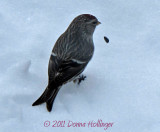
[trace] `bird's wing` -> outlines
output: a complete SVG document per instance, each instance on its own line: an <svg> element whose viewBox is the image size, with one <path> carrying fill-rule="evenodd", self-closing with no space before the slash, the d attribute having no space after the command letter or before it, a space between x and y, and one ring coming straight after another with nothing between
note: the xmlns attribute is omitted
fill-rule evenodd
<svg viewBox="0 0 160 132"><path fill-rule="evenodd" d="M49 64L49 72L48 70L49 76L49 84L53 83L51 82L57 83L57 85L61 85L71 80L75 77L82 73L84 69L88 63L89 62L84 62L77 60L74 59L66 60L65 61L60 59L56 56L51 55L50 61Z"/></svg>

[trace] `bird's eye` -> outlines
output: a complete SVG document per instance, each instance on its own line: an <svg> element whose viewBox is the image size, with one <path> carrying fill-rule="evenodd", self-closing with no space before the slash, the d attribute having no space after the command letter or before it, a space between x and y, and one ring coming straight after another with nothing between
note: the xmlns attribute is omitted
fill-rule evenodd
<svg viewBox="0 0 160 132"><path fill-rule="evenodd" d="M94 21L94 22L91 23L94 24L94 25L98 23Z"/></svg>

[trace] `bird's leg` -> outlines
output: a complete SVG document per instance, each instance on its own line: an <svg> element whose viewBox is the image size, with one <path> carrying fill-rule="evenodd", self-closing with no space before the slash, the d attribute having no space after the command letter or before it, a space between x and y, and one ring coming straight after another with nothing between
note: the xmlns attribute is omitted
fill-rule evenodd
<svg viewBox="0 0 160 132"><path fill-rule="evenodd" d="M86 78L86 76L82 75L78 75L80 76L73 81L75 84L77 81L78 86L81 82L82 80L83 82Z"/></svg>

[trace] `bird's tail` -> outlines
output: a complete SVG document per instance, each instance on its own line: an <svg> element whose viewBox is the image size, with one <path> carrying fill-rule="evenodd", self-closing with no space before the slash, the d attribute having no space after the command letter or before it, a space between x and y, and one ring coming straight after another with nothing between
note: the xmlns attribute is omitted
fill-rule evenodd
<svg viewBox="0 0 160 132"><path fill-rule="evenodd" d="M58 92L60 87L55 87L52 89L53 88L48 88L48 85L47 87L43 93L32 105L33 106L39 105L46 102L46 106L48 111L50 112L52 109L53 103Z"/></svg>
<svg viewBox="0 0 160 132"><path fill-rule="evenodd" d="M54 91L50 97L46 102L46 106L48 111L50 112L52 109L53 103L60 88L58 86L58 88L54 90Z"/></svg>

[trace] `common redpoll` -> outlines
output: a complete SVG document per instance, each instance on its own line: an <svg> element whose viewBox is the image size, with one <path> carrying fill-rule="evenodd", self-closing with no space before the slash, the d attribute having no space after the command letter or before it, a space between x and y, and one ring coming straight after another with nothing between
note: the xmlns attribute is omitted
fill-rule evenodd
<svg viewBox="0 0 160 132"><path fill-rule="evenodd" d="M32 105L33 106L41 104L45 102L46 102L46 105L49 112L52 110L52 106L56 96L62 85L68 82L73 81L79 77L79 83L86 78L83 76L79 76L84 70L88 63L91 59L93 55L94 51L93 34L97 25L101 24L100 23L96 17L92 15L88 14L83 14L78 16L77 16L71 23L65 32L60 36L56 42L51 54L49 62L48 71L48 77L49 77L48 81L48 85L43 93Z"/></svg>

